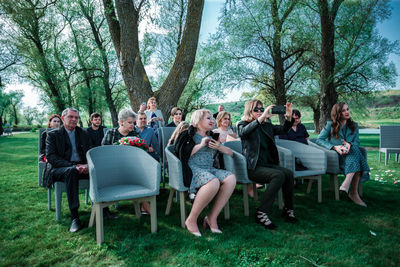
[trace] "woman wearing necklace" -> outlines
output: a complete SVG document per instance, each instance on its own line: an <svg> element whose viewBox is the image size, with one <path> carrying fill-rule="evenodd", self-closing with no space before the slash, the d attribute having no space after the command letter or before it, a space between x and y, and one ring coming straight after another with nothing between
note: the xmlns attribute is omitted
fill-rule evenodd
<svg viewBox="0 0 400 267"><path fill-rule="evenodd" d="M331 112L331 117L332 121L328 121L318 137L316 143L324 148L335 150L339 155L339 165L345 176L345 180L340 187L340 191L345 192L354 203L364 207L368 206L362 201L358 193L358 186L361 178L365 179L369 179L369 167L365 158L362 154L359 148L360 143L359 136L358 124L353 121L350 116L350 112L347 104L341 102L333 105Z"/></svg>

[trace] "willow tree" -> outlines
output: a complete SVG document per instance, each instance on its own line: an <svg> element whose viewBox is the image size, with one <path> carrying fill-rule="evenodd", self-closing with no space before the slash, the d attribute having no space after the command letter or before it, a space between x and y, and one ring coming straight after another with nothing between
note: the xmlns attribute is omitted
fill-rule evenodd
<svg viewBox="0 0 400 267"><path fill-rule="evenodd" d="M153 92L152 88L148 75L145 70L139 44L139 25L145 9L150 7L150 2L143 0L139 1L125 0L103 0L105 13L115 50L118 58L121 71L131 104L133 110L137 110L141 102L146 101L149 97L153 96L157 97L159 107L165 115L172 107L176 105L188 81L195 59L199 36L204 0L188 0L186 19L185 24L180 43L175 56L174 62L167 76L159 89Z"/></svg>

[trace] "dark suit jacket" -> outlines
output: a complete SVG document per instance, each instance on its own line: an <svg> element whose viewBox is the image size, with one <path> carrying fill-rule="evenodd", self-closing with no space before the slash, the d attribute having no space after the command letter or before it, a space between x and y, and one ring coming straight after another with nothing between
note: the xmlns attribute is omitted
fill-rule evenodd
<svg viewBox="0 0 400 267"><path fill-rule="evenodd" d="M46 167L44 183L45 187L50 187L54 181L53 172L52 170L56 168L67 167L73 166L74 164L70 159L72 151L72 146L68 134L63 125L59 128L51 131L47 133L46 144L46 156L48 163ZM86 131L79 127L75 127L75 138L77 151L81 160L79 163L83 164L87 163L86 157L86 153L92 146L90 139Z"/></svg>
<svg viewBox="0 0 400 267"><path fill-rule="evenodd" d="M271 143L275 144L274 136L285 133L292 127L294 121L293 118L291 122L285 120L284 125L274 125L270 122L265 122L261 124L256 120L251 121L253 122L241 121L238 124L238 134L241 139L242 143L242 154L246 157L247 163L247 168L253 171L256 167L257 163L260 152L260 138L257 132L257 128L260 127L267 137L270 139ZM275 145L272 148L272 153L274 160L274 164L279 165L279 158L278 151Z"/></svg>

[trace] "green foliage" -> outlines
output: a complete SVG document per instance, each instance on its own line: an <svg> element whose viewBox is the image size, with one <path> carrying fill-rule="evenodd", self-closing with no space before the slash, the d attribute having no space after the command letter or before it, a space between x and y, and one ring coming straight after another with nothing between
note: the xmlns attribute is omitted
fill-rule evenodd
<svg viewBox="0 0 400 267"><path fill-rule="evenodd" d="M346 199L335 201L333 192L329 190L329 176L323 176L323 204L316 203L317 191L313 186L310 194L306 194L306 185L300 184L295 190L295 210L300 221L296 226L283 221L276 204L271 218L279 226L275 232L269 231L254 223L252 212L250 217L243 217L241 185L238 185L230 201L231 218L225 221L220 214L219 225L224 233L220 236L201 229L204 237L196 238L180 227L179 205L174 201L170 216L164 215L168 194L164 189L157 198L158 233L150 234L150 218L146 216L136 220L133 210L133 203L124 201L120 202L119 216L117 220L104 220L105 242L102 246L95 245L96 228L85 228L78 233L72 234L68 232L70 220L66 195L63 193L62 214L59 224L55 218L54 205L51 211L47 210L47 190L37 187L37 134L17 134L11 137L0 137L0 167L2 171L0 193L0 221L2 226L0 234L0 260L2 265L43 265L63 265L108 266L112 265L137 266L299 266L317 265L330 266L336 265L349 266L397 266L400 261L400 226L397 213L395 208L400 205L399 187L400 164L391 159L388 166L378 162L377 151L368 151L368 159L371 169L371 180L363 185L364 198L369 208L358 207ZM86 226L89 219L91 207L83 203L84 193L80 195L81 200L80 213L82 222ZM250 210L254 211L258 203L250 198Z"/></svg>

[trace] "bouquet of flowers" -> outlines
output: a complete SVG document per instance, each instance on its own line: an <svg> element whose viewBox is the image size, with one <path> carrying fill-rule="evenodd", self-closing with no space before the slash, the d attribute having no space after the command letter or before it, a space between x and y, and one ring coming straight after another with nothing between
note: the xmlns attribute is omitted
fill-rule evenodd
<svg viewBox="0 0 400 267"><path fill-rule="evenodd" d="M124 137L120 139L119 142L120 145L125 145L134 146L142 149L148 152L149 148L149 147L146 143L146 141L140 138L136 137Z"/></svg>

